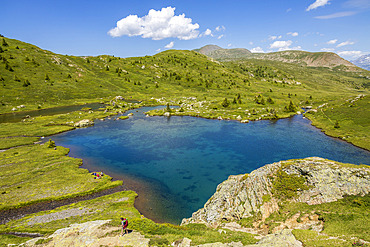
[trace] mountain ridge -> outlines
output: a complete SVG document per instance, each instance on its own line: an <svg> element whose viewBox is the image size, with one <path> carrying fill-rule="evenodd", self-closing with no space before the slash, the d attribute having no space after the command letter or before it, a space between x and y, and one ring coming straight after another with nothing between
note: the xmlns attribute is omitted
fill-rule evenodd
<svg viewBox="0 0 370 247"><path fill-rule="evenodd" d="M282 51L267 53L253 53L246 49L242 48L225 49L220 47L216 45L207 45L197 49L193 50L217 60L224 61L230 61L250 59L270 60L275 61L298 64L309 67L323 67L332 68L336 67L341 66L346 70L350 71L354 71L358 70L357 66L346 60L335 53L329 52L312 52L296 50L292 50Z"/></svg>
<svg viewBox="0 0 370 247"><path fill-rule="evenodd" d="M368 70L370 71L370 54L366 54L368 55L364 55L355 60L352 61L352 63L359 67L363 69Z"/></svg>

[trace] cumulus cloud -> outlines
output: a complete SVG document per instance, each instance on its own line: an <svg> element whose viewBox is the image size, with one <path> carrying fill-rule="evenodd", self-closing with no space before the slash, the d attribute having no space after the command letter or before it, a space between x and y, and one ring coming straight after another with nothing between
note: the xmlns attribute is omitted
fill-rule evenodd
<svg viewBox="0 0 370 247"><path fill-rule="evenodd" d="M365 54L361 51L340 51L342 52L338 52L338 55L346 57L353 58L351 59L357 58Z"/></svg>
<svg viewBox="0 0 370 247"><path fill-rule="evenodd" d="M250 51L253 53L264 53L264 50L260 47L254 47L256 48L252 48Z"/></svg>
<svg viewBox="0 0 370 247"><path fill-rule="evenodd" d="M288 32L287 35L291 35L291 36L295 37L299 35L298 32Z"/></svg>
<svg viewBox="0 0 370 247"><path fill-rule="evenodd" d="M174 44L174 43L172 40L170 43L165 46L165 48L169 49L173 48Z"/></svg>
<svg viewBox="0 0 370 247"><path fill-rule="evenodd" d="M279 49L279 51L281 51L291 49L293 48L290 48L290 44L291 46L293 42L290 40L287 41L276 41L271 44L270 43L270 48L273 49Z"/></svg>
<svg viewBox="0 0 370 247"><path fill-rule="evenodd" d="M338 12L333 14L322 16L317 16L313 18L320 19L329 19L345 17L354 15L358 12L350 11L346 11L344 12Z"/></svg>
<svg viewBox="0 0 370 247"><path fill-rule="evenodd" d="M221 31L224 31L226 29L223 25L222 26L218 26L214 29L218 32Z"/></svg>
<svg viewBox="0 0 370 247"><path fill-rule="evenodd" d="M226 45L229 47L230 47L233 45L231 44Z"/></svg>
<svg viewBox="0 0 370 247"><path fill-rule="evenodd" d="M341 43L336 46L337 48L348 45L352 45L355 43L350 41L346 41Z"/></svg>
<svg viewBox="0 0 370 247"><path fill-rule="evenodd" d="M329 0L316 0L315 2L308 6L309 7L305 10L308 11L315 9L319 7L324 6L328 4L329 4Z"/></svg>
<svg viewBox="0 0 370 247"><path fill-rule="evenodd" d="M205 36L212 36L213 37L212 31L209 29L208 29L202 34Z"/></svg>
<svg viewBox="0 0 370 247"><path fill-rule="evenodd" d="M193 24L191 18L186 18L184 14L176 16L174 7L167 7L157 11L153 9L150 10L148 14L142 17L138 17L137 15L130 15L120 20L116 23L116 27L111 29L108 34L113 37L118 37L126 35L130 37L135 36L140 36L144 38L150 38L154 40L159 40L167 38L177 38L181 40L188 40L197 38L200 35L198 30L199 26L197 23Z"/></svg>
<svg viewBox="0 0 370 247"><path fill-rule="evenodd" d="M337 44L335 43L339 40L335 39L332 39L334 40L329 40L329 41L325 43L327 44Z"/></svg>

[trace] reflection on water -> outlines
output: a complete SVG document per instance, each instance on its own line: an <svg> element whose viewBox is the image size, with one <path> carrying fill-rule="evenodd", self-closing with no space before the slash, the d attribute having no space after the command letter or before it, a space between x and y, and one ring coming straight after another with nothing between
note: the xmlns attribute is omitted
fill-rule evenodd
<svg viewBox="0 0 370 247"><path fill-rule="evenodd" d="M217 185L226 179L229 175L247 173L266 164L288 159L317 156L343 162L358 164L370 164L370 156L369 152L337 139L326 136L319 130L311 126L309 121L300 116L276 121L260 121L244 124L234 121L221 121L190 117L145 117L144 112L154 108L145 107L141 109L132 111L135 115L126 120L107 120L101 122L97 121L94 127L75 130L54 136L56 144L71 148L70 156L82 158L85 166L91 170L102 170L118 179L123 179L128 188L134 189L139 195L136 206L145 216L160 221L179 223L183 217L190 217L191 213L202 207L207 200L215 191Z"/></svg>

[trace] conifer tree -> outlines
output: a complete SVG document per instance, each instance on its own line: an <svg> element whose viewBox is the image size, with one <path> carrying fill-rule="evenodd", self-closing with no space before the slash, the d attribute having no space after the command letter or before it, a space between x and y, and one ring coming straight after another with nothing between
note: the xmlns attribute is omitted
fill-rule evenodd
<svg viewBox="0 0 370 247"><path fill-rule="evenodd" d="M9 46L7 42L6 42L4 38L2 41L2 46L6 47Z"/></svg>

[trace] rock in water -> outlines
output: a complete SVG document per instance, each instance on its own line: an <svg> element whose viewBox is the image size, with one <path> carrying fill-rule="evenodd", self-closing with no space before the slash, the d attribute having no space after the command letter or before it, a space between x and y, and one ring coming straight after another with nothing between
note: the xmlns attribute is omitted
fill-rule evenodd
<svg viewBox="0 0 370 247"><path fill-rule="evenodd" d="M74 127L86 127L94 125L94 122L88 119L83 119L85 120L82 120L74 124Z"/></svg>
<svg viewBox="0 0 370 247"><path fill-rule="evenodd" d="M235 221L253 216L260 213L263 221L272 213L279 210L278 202L284 199L296 202L303 202L311 205L325 203L335 201L342 198L346 195L364 195L370 193L370 167L345 164L320 158L314 157L310 158L284 161L266 165L248 174L242 175L231 176L217 187L215 194L207 201L203 208L194 213L191 218L182 220L182 225L192 223L203 223L209 226L215 227L221 225L222 220ZM289 183L289 181L296 186L293 190L285 190L276 187L281 183Z"/></svg>

